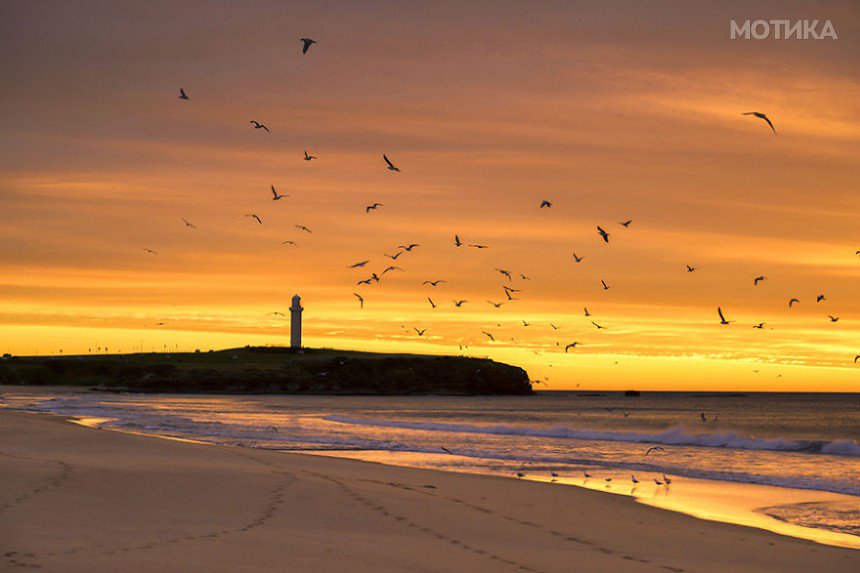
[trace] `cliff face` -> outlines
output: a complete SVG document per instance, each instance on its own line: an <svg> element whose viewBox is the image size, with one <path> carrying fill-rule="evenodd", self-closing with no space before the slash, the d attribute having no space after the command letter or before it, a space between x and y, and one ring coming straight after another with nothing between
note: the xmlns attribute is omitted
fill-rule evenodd
<svg viewBox="0 0 860 573"><path fill-rule="evenodd" d="M195 393L280 393L394 395L427 394L489 395L495 394L526 395L532 392L527 373L521 368L486 359L444 356L377 354L330 350L305 350L302 354L276 348L247 348L200 354L148 354L53 358L35 357L0 361L0 384L70 385L142 392Z"/></svg>

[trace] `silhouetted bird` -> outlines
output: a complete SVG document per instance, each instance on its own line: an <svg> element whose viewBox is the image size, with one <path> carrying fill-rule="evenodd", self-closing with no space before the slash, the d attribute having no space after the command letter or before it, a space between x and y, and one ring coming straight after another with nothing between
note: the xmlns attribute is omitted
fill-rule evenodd
<svg viewBox="0 0 860 573"><path fill-rule="evenodd" d="M831 315L828 315L830 320L830 321L834 323L839 321L839 317L835 317Z"/></svg>
<svg viewBox="0 0 860 573"><path fill-rule="evenodd" d="M540 204L540 208L551 208L553 205L554 204L547 200L543 200Z"/></svg>
<svg viewBox="0 0 860 573"><path fill-rule="evenodd" d="M455 235L454 244L457 247L461 247L463 243L460 240L458 235Z"/></svg>
<svg viewBox="0 0 860 573"><path fill-rule="evenodd" d="M817 303L826 300L826 299L825 295L821 294L816 297L816 301Z"/></svg>
<svg viewBox="0 0 860 573"><path fill-rule="evenodd" d="M378 208L383 206L383 204L379 203L373 203L372 205L368 205L366 208L366 213L368 213L372 210L376 210Z"/></svg>
<svg viewBox="0 0 860 573"><path fill-rule="evenodd" d="M281 243L284 245L288 245L297 246L297 245L294 241L290 240L286 240Z"/></svg>
<svg viewBox="0 0 860 573"><path fill-rule="evenodd" d="M300 230L308 233L312 233L312 231L308 228L306 226L300 225L294 225L294 227Z"/></svg>
<svg viewBox="0 0 860 573"><path fill-rule="evenodd" d="M403 251L399 251L392 255L385 253L384 252L384 256L393 260L397 260L403 253Z"/></svg>
<svg viewBox="0 0 860 573"><path fill-rule="evenodd" d="M430 297L427 297L427 299L429 302L431 306L431 307L435 309L437 306L432 300Z"/></svg>
<svg viewBox="0 0 860 573"><path fill-rule="evenodd" d="M250 122L256 130L257 129L263 129L268 132L270 131L267 126L255 120L251 120Z"/></svg>
<svg viewBox="0 0 860 573"><path fill-rule="evenodd" d="M190 99L186 94L184 90L184 88L180 88L180 92L179 99L187 100Z"/></svg>
<svg viewBox="0 0 860 573"><path fill-rule="evenodd" d="M427 328L420 330L414 327L413 328L419 336L423 336L427 329Z"/></svg>
<svg viewBox="0 0 860 573"><path fill-rule="evenodd" d="M584 258L585 257L580 257L575 253L572 254L572 255L576 263L581 263Z"/></svg>
<svg viewBox="0 0 860 573"><path fill-rule="evenodd" d="M307 151L308 150L304 150L304 158L302 158L306 161L310 161L316 159L317 159L317 157L312 155L309 155Z"/></svg>
<svg viewBox="0 0 860 573"><path fill-rule="evenodd" d="M273 194L273 200L275 201L279 200L283 198L287 198L290 196L288 195L282 195L277 193L273 185L272 184L271 189L271 190Z"/></svg>
<svg viewBox="0 0 860 573"><path fill-rule="evenodd" d="M247 214L244 216L249 217L254 219L260 224L262 224L262 222L259 216L255 214L251 213L253 214Z"/></svg>
<svg viewBox="0 0 860 573"><path fill-rule="evenodd" d="M627 221L622 222L619 224L623 226L626 228L630 226L633 221L631 220L627 220Z"/></svg>
<svg viewBox="0 0 860 573"><path fill-rule="evenodd" d="M798 303L800 302L799 299L795 298L793 298L789 300L789 308L791 308L792 307L794 303Z"/></svg>
<svg viewBox="0 0 860 573"><path fill-rule="evenodd" d="M506 276L509 281L512 281L512 278L510 272L506 270L497 268L495 270L501 274L505 276Z"/></svg>
<svg viewBox="0 0 860 573"><path fill-rule="evenodd" d="M300 41L303 44L302 49L302 53L305 54L307 53L309 49L312 44L318 43L318 42L310 38L301 38Z"/></svg>
<svg viewBox="0 0 860 573"><path fill-rule="evenodd" d="M419 246L421 245L417 244L411 243L413 244L405 245L399 245L398 248L411 252L414 248Z"/></svg>
<svg viewBox="0 0 860 573"><path fill-rule="evenodd" d="M653 451L660 451L665 452L664 448L657 446L652 447L648 448L644 455L646 456L650 454Z"/></svg>
<svg viewBox="0 0 860 573"><path fill-rule="evenodd" d="M391 171L400 172L400 169L393 164L387 157L388 156L384 154L383 156L384 160L387 164L387 169Z"/></svg>
<svg viewBox="0 0 860 573"><path fill-rule="evenodd" d="M363 267L369 263L369 260L365 260L354 264L346 268L358 268Z"/></svg>
<svg viewBox="0 0 860 573"><path fill-rule="evenodd" d="M584 316L586 317L590 317L591 315L586 306L584 309Z"/></svg>
<svg viewBox="0 0 860 573"><path fill-rule="evenodd" d="M752 115L765 121L769 125L772 130L775 135L776 133L775 128L771 121L764 113L758 112L746 112L742 115Z"/></svg>
<svg viewBox="0 0 860 573"><path fill-rule="evenodd" d="M753 326L753 328L759 329L763 329L766 323L763 322Z"/></svg>
<svg viewBox="0 0 860 573"><path fill-rule="evenodd" d="M479 244L469 244L468 247L470 247L480 249L488 249L489 247L485 245Z"/></svg>
<svg viewBox="0 0 860 573"><path fill-rule="evenodd" d="M150 253L148 254L158 255L159 253L151 249L145 248L141 249L145 252Z"/></svg>
<svg viewBox="0 0 860 573"><path fill-rule="evenodd" d="M697 267L693 267L689 265L686 265L687 272L691 273L699 269L695 268Z"/></svg>
<svg viewBox="0 0 860 573"><path fill-rule="evenodd" d="M490 341L495 341L495 339L493 335L492 334L485 331L481 331L482 333L490 339Z"/></svg>
<svg viewBox="0 0 860 573"><path fill-rule="evenodd" d="M186 227L195 228L197 227L184 218L181 218L181 219L184 223Z"/></svg>
<svg viewBox="0 0 860 573"><path fill-rule="evenodd" d="M565 353L568 353L569 349L574 348L578 345L578 342L575 341L565 346Z"/></svg>
<svg viewBox="0 0 860 573"><path fill-rule="evenodd" d="M401 271L405 270L401 268L396 266L390 266L388 267L382 271L382 275L383 275L390 271Z"/></svg>
<svg viewBox="0 0 860 573"><path fill-rule="evenodd" d="M599 330L604 329L606 329L606 327L599 324L593 321L590 322Z"/></svg>
<svg viewBox="0 0 860 573"><path fill-rule="evenodd" d="M604 242L608 243L609 241L609 234L599 226L597 226L597 228L599 235L603 238Z"/></svg>
<svg viewBox="0 0 860 573"><path fill-rule="evenodd" d="M500 308L504 303L504 301L499 303L497 303L488 300L487 302L496 308Z"/></svg>
<svg viewBox="0 0 860 573"><path fill-rule="evenodd" d="M612 285L607 285L607 284L602 278L601 281L600 281L604 290L608 290L613 287L610 286Z"/></svg>
<svg viewBox="0 0 860 573"><path fill-rule="evenodd" d="M718 307L718 314L720 318L720 323L723 325L728 325L732 322L735 322L733 321L728 321L726 320L720 307Z"/></svg>
<svg viewBox="0 0 860 573"><path fill-rule="evenodd" d="M362 308L363 310L364 301L363 297L360 295L356 293L353 293L354 295L358 300L360 304L360 308Z"/></svg>
<svg viewBox="0 0 860 573"><path fill-rule="evenodd" d="M458 300L452 300L456 307L461 307L463 303L469 302L466 300L462 300L456 301Z"/></svg>
<svg viewBox="0 0 860 573"><path fill-rule="evenodd" d="M754 286L757 286L759 282L766 280L767 280L767 277L763 276L759 276L755 278L754 279Z"/></svg>
<svg viewBox="0 0 860 573"><path fill-rule="evenodd" d="M428 281L423 281L423 283L422 284L431 286L436 287L438 284L446 282L448 282L444 280L440 280L432 281L426 280Z"/></svg>

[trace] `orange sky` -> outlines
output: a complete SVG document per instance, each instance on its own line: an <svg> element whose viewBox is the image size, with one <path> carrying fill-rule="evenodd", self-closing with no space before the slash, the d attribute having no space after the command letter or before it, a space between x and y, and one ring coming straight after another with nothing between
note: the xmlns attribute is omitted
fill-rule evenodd
<svg viewBox="0 0 860 573"><path fill-rule="evenodd" d="M2 89L0 104L0 351L18 353L84 352L103 346L122 351L288 343L287 324L268 312L284 312L293 293L304 296L306 344L386 351L465 353L517 363L553 388L784 390L860 390L860 282L860 200L858 196L858 36L860 9L853 2L687 4L656 2L414 3L166 2L116 6L111 2L14 3L0 6ZM832 20L839 40L730 41L729 21L761 18ZM356 282L392 263L384 256L406 241L419 243L379 285L356 287ZM485 301L504 301L500 267L532 278L513 282L521 299L495 309ZM740 114L752 110L768 112L780 135L774 136L762 121ZM298 39L307 35L320 41L303 57ZM453 235L491 249L454 248ZM382 152L403 168L400 174L385 170ZM715 311L718 304L735 324L721 327ZM269 184L292 197L271 202ZM598 224L612 233L608 246L595 233ZM268 134L249 127L253 118L272 128ZM608 329L596 332L582 307ZM434 289L420 285L429 278L449 281ZM581 346L565 356L562 347L575 339ZM375 201L385 206L367 215L363 207ZM366 297L365 310L359 310L353 291ZM370 258L365 271L345 268ZM305 148L320 159L303 162ZM258 213L262 226L243 216ZM802 302L789 312L789 297ZM420 339L411 327L428 328ZM176 98L183 86L191 100ZM451 299L469 300L457 310Z"/></svg>

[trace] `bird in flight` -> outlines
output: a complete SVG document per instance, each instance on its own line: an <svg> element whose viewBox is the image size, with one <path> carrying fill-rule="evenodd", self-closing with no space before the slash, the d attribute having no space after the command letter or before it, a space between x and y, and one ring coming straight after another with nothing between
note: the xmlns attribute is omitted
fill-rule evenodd
<svg viewBox="0 0 860 573"><path fill-rule="evenodd" d="M530 326L530 323L526 322L526 321L521 319L523 326L527 327Z"/></svg>
<svg viewBox="0 0 860 573"><path fill-rule="evenodd" d="M771 121L766 114L759 112L746 112L742 115L752 115L765 121L769 126L772 130L775 135L776 131Z"/></svg>
<svg viewBox="0 0 860 573"><path fill-rule="evenodd" d="M309 49L312 44L318 43L317 41L310 38L301 38L300 41L303 44L302 49L302 53L305 54L307 53Z"/></svg>
<svg viewBox="0 0 860 573"><path fill-rule="evenodd" d="M290 240L286 240L281 243L284 245L288 245L297 246L297 245L294 241Z"/></svg>
<svg viewBox="0 0 860 573"><path fill-rule="evenodd" d="M356 284L359 285L365 284L370 285L373 281L372 277L368 279L366 279L358 281Z"/></svg>
<svg viewBox="0 0 860 573"><path fill-rule="evenodd" d="M540 208L551 208L553 205L553 203L547 200L542 200L540 204Z"/></svg>
<svg viewBox="0 0 860 573"><path fill-rule="evenodd" d="M697 270L699 270L695 267L693 267L689 265L686 265L686 268L687 272L691 273Z"/></svg>
<svg viewBox="0 0 860 573"><path fill-rule="evenodd" d="M275 312L270 312L269 315L285 317L286 316L285 314L280 312L274 311Z"/></svg>
<svg viewBox="0 0 860 573"><path fill-rule="evenodd" d="M441 283L448 282L444 280L437 280L433 281L427 280L428 281L423 281L423 283L421 284L428 285L435 287L439 284Z"/></svg>
<svg viewBox="0 0 860 573"><path fill-rule="evenodd" d="M551 323L550 324L551 328L554 330L558 330L558 327Z"/></svg>
<svg viewBox="0 0 860 573"><path fill-rule="evenodd" d="M456 301L458 300L452 300L456 307L461 307L463 303L469 302L466 300L462 300Z"/></svg>
<svg viewBox="0 0 860 573"><path fill-rule="evenodd" d="M312 155L309 155L307 151L308 150L304 150L304 160L306 161L310 161L316 159L317 159L317 157Z"/></svg>
<svg viewBox="0 0 860 573"><path fill-rule="evenodd" d="M611 287L612 289L611 285L607 285L607 283L602 279L601 278L601 283L604 290L609 290Z"/></svg>
<svg viewBox="0 0 860 573"><path fill-rule="evenodd" d="M393 260L395 260L403 254L403 251L399 251L392 255L385 253L384 252L384 256Z"/></svg>
<svg viewBox="0 0 860 573"><path fill-rule="evenodd" d="M800 302L799 299L795 298L793 298L789 300L789 308L791 308L792 307L794 303L798 303Z"/></svg>
<svg viewBox="0 0 860 573"><path fill-rule="evenodd" d="M259 216L255 214L251 213L253 214L247 214L244 216L249 217L254 219L260 224L262 224L262 222Z"/></svg>
<svg viewBox="0 0 860 573"><path fill-rule="evenodd" d="M479 244L469 244L468 247L470 247L480 249L488 249L489 247L485 245Z"/></svg>
<svg viewBox="0 0 860 573"><path fill-rule="evenodd" d="M143 251L149 253L149 254L158 255L159 253L151 249L145 248L144 247Z"/></svg>
<svg viewBox="0 0 860 573"><path fill-rule="evenodd" d="M387 163L387 169L391 171L400 172L400 169L393 164L387 156L387 155L383 154L384 161Z"/></svg>
<svg viewBox="0 0 860 573"><path fill-rule="evenodd" d="M606 329L606 327L599 324L593 321L590 322L599 330L604 329Z"/></svg>
<svg viewBox="0 0 860 573"><path fill-rule="evenodd" d="M764 329L764 327L766 323L764 322L758 324L753 326L753 328L758 329Z"/></svg>
<svg viewBox="0 0 860 573"><path fill-rule="evenodd" d="M653 446L655 447L650 447L644 454L645 456L649 455L652 451L660 451L665 452L664 448L657 446Z"/></svg>
<svg viewBox="0 0 860 573"><path fill-rule="evenodd" d="M573 257L575 262L577 263L581 263L584 258L585 257L580 257L575 253L573 253Z"/></svg>
<svg viewBox="0 0 860 573"><path fill-rule="evenodd" d="M506 276L509 281L512 281L512 278L510 272L504 269L502 269L496 268L495 270L501 274L505 276Z"/></svg>
<svg viewBox="0 0 860 573"><path fill-rule="evenodd" d="M383 204L377 202L367 206L366 209L366 213L368 213L372 210L376 210L378 208L383 206Z"/></svg>
<svg viewBox="0 0 860 573"><path fill-rule="evenodd" d="M828 315L829 318L832 323L835 323L839 321L839 317L835 317L831 315Z"/></svg>
<svg viewBox="0 0 860 573"><path fill-rule="evenodd" d="M401 268L396 266L390 266L388 267L382 271L382 275L383 275L390 271L401 271L405 270Z"/></svg>
<svg viewBox="0 0 860 573"><path fill-rule="evenodd" d="M364 304L364 300L362 296L356 293L353 293L354 295L358 300L360 304L360 308L364 309L363 308Z"/></svg>
<svg viewBox="0 0 860 573"><path fill-rule="evenodd" d="M347 267L348 268L358 268L363 267L369 263L369 260L365 260L354 264Z"/></svg>
<svg viewBox="0 0 860 573"><path fill-rule="evenodd" d="M627 228L631 225L633 221L631 220L627 220L623 222L618 223L626 228Z"/></svg>
<svg viewBox="0 0 860 573"><path fill-rule="evenodd" d="M420 330L414 327L413 328L419 336L424 336L422 335L426 332L427 328Z"/></svg>
<svg viewBox="0 0 860 573"><path fill-rule="evenodd" d="M502 302L497 303L488 300L487 302L496 308L500 308L504 303L504 301Z"/></svg>
<svg viewBox="0 0 860 573"><path fill-rule="evenodd" d="M568 353L569 349L574 348L578 345L578 342L575 341L565 346L565 353Z"/></svg>
<svg viewBox="0 0 860 573"><path fill-rule="evenodd" d="M181 218L186 227L195 228L197 227L186 219L184 218Z"/></svg>
<svg viewBox="0 0 860 573"><path fill-rule="evenodd" d="M277 201L283 198L287 198L291 196L287 195L278 194L276 190L272 184L271 186L271 190L273 194L273 199L271 200Z"/></svg>
<svg viewBox="0 0 860 573"><path fill-rule="evenodd" d="M190 99L186 94L184 90L184 88L180 88L180 92L179 99L187 100Z"/></svg>
<svg viewBox="0 0 860 573"><path fill-rule="evenodd" d="M860 359L860 355L856 355L854 359L854 363L856 364Z"/></svg>
<svg viewBox="0 0 860 573"><path fill-rule="evenodd" d="M490 340L494 342L495 340L494 336L490 333L485 331L481 331L482 333L483 334L489 338Z"/></svg>
<svg viewBox="0 0 860 573"><path fill-rule="evenodd" d="M435 309L437 306L432 300L430 297L427 297L427 299L429 302L432 308Z"/></svg>
<svg viewBox="0 0 860 573"><path fill-rule="evenodd" d="M294 227L302 231L304 231L308 233L312 233L312 231L308 228L306 226L300 225L294 225Z"/></svg>
<svg viewBox="0 0 860 573"><path fill-rule="evenodd" d="M728 325L732 322L735 322L733 321L727 321L723 314L723 313L720 307L718 307L718 314L720 318L720 324L724 325Z"/></svg>
<svg viewBox="0 0 860 573"><path fill-rule="evenodd" d="M255 120L251 120L250 122L256 130L257 129L263 129L267 132L269 132L270 131L267 126Z"/></svg>
<svg viewBox="0 0 860 573"><path fill-rule="evenodd" d="M757 286L759 282L766 280L767 280L767 277L763 276L759 276L755 278L754 279L754 286Z"/></svg>
<svg viewBox="0 0 860 573"><path fill-rule="evenodd" d="M463 243L460 240L458 235L455 235L454 245L457 247L461 247Z"/></svg>
<svg viewBox="0 0 860 573"><path fill-rule="evenodd" d="M419 246L421 245L417 244L411 243L413 244L405 245L399 245L398 248L411 252L414 248Z"/></svg>
<svg viewBox="0 0 860 573"><path fill-rule="evenodd" d="M599 235L603 238L604 242L608 243L609 241L609 234L599 226L597 226L597 228Z"/></svg>
<svg viewBox="0 0 860 573"><path fill-rule="evenodd" d="M584 309L584 316L586 317L590 317L591 315L586 306Z"/></svg>
<svg viewBox="0 0 860 573"><path fill-rule="evenodd" d="M521 280L531 280L530 277L522 273L518 273L519 276Z"/></svg>
<svg viewBox="0 0 860 573"><path fill-rule="evenodd" d="M826 298L824 294L821 294L816 297L816 301L817 303L826 300Z"/></svg>

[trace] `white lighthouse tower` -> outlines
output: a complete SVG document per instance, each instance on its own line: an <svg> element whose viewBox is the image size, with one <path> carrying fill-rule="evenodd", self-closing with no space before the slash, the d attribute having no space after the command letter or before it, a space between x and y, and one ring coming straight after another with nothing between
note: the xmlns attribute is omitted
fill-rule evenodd
<svg viewBox="0 0 860 573"><path fill-rule="evenodd" d="M303 308L300 301L301 301L300 296L296 294L292 298L292 305L289 310L291 314L291 338L290 345L292 349L301 349L302 345L302 316Z"/></svg>

